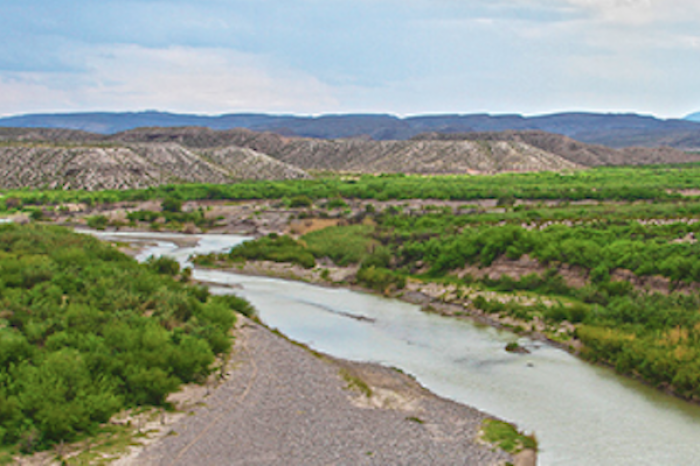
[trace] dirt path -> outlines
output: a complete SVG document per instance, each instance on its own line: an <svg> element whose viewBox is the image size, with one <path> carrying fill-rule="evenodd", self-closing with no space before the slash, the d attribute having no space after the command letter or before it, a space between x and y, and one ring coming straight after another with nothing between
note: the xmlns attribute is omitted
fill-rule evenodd
<svg viewBox="0 0 700 466"><path fill-rule="evenodd" d="M439 398L421 387L410 378L392 369L369 364L350 363L315 354L286 340L257 324L247 322L239 329L227 381L205 398L203 404L172 426L172 432L123 464L150 465L370 465L481 465L504 464L513 458L476 441L479 428L486 415L472 408Z"/></svg>

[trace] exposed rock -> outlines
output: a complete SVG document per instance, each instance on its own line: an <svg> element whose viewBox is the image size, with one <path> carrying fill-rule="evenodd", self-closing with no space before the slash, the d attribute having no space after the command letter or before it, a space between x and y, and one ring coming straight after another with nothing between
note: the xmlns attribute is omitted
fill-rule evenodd
<svg viewBox="0 0 700 466"><path fill-rule="evenodd" d="M553 154L521 142L510 141L378 141L359 139L330 140L281 136L273 133L260 133L242 129L223 131L217 131L201 128L158 128L135 130L115 135L111 139L122 141L161 141L176 142L192 148L208 148L232 145L250 148L269 155L286 163L306 169L342 171L365 173L409 173L426 174L491 173L503 171L529 171L570 169L582 167Z"/></svg>
<svg viewBox="0 0 700 466"><path fill-rule="evenodd" d="M15 143L0 146L0 187L9 189L26 187L41 188L85 189L89 190L142 188L167 183L189 182L210 183L227 183L243 179L284 179L309 177L304 171L248 149L215 151L207 154L199 154L174 143L114 145L96 144L68 145L40 143Z"/></svg>
<svg viewBox="0 0 700 466"><path fill-rule="evenodd" d="M436 133L428 133L416 136L413 140L434 141L507 141L526 144L537 148L543 151L555 154L571 162L586 166L613 165L636 165L662 163L683 163L700 161L700 155L669 147L627 147L616 149L607 146L584 143L563 135L534 130L527 131L477 132L448 134Z"/></svg>

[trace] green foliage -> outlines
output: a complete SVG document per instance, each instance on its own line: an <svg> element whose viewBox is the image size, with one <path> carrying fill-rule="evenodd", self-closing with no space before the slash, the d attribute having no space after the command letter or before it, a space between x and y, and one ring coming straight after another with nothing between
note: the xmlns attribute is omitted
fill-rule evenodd
<svg viewBox="0 0 700 466"><path fill-rule="evenodd" d="M541 304L529 305L523 305L513 300L509 300L502 302L496 299L492 300L488 300L481 296L477 296L472 303L474 307L490 314L498 314L507 315L524 321L528 321L532 320L533 316L538 315L542 316L550 310ZM569 314L563 313L558 321L566 320ZM564 308L560 306L556 308Z"/></svg>
<svg viewBox="0 0 700 466"><path fill-rule="evenodd" d="M307 180L244 182L227 185L170 185L145 190L96 192L19 190L4 193L5 209L28 209L71 202L93 203L155 199L282 199L297 207L310 207L315 203L330 208L343 208L346 200L425 199L463 201L460 205L380 205L375 202L346 219L350 224L309 233L300 241L275 237L263 238L236 249L227 260L265 259L313 266L316 258L330 257L337 265L361 264L357 282L381 291L397 287L407 275L428 272L431 279L442 280L466 265L487 267L498 261L528 257L547 267L546 271L515 279L504 276L497 280L479 279L480 285L499 292L526 292L564 300L567 305L522 305L494 300L475 303L488 312L504 313L523 320L540 317L551 326L566 320L577 325L588 358L612 363L619 371L636 374L654 383L671 386L687 396L698 397L697 362L700 349L700 299L690 284L700 282L700 243L691 240L700 234L700 198L680 196L679 191L700 187L700 163L681 166L607 167L563 173L502 174L493 176L390 176L330 177ZM131 307L129 294L119 297L65 276L56 278L52 264L32 253L1 260L3 288L23 289L46 288L37 300L60 307L62 290L69 289L108 303L120 300ZM177 319L193 319L197 313L171 299L153 298L153 303L145 308L170 332L181 328L219 348L225 345L217 332L194 332L177 323ZM213 224L202 212L161 211L129 213L129 220L175 230L188 221L204 228ZM22 338L9 337L0 344L12 348L12 364L54 332L52 324L37 319L22 327ZM670 280L669 296L638 291L632 283L658 274ZM85 267L86 260L80 248L64 248L59 257L72 267ZM562 275L566 269L580 275L587 283L579 288L569 286ZM482 207L474 200L491 199L508 209ZM207 298L193 288L187 295L200 306ZM181 375L203 365L195 360L177 371ZM152 387L167 385L168 379L154 374ZM213 264L224 257L199 257L196 262ZM71 308L71 320L82 323L81 311ZM16 246L30 250L32 242ZM620 271L632 278L620 281ZM33 431L27 430L28 442Z"/></svg>
<svg viewBox="0 0 700 466"><path fill-rule="evenodd" d="M146 264L157 273L171 276L175 276L179 274L180 270L180 266L178 262L174 259L166 256L162 256L158 257L151 256L146 260Z"/></svg>
<svg viewBox="0 0 700 466"><path fill-rule="evenodd" d="M91 228L98 230L104 230L107 226L109 224L109 220L106 216L102 215L98 215L96 216L92 216L87 219L87 225Z"/></svg>
<svg viewBox="0 0 700 466"><path fill-rule="evenodd" d="M374 227L370 225L351 225L331 228L327 228L309 233L303 236L303 240L306 244L310 252L317 258L329 257L336 264L342 266L361 262L369 253L372 247L376 242L371 236L374 231Z"/></svg>
<svg viewBox="0 0 700 466"><path fill-rule="evenodd" d="M518 199L562 200L577 201L586 199L597 200L655 201L680 199L676 191L700 185L700 165L690 164L680 166L605 167L562 173L547 172L533 173L507 173L489 176L475 176L453 175L425 177L417 175L407 176L382 176L364 175L355 179L333 177L305 180L267 181L248 181L225 185L187 184L177 185L164 185L143 190L105 191L88 194L80 191L62 190L50 191L18 190L8 193L24 205L57 204L72 202L94 203L156 199L176 199L187 200L210 199L290 199L291 207L310 207L315 199L331 199L339 197L347 199L433 199L456 200L500 199L503 204L508 205Z"/></svg>
<svg viewBox="0 0 700 466"><path fill-rule="evenodd" d="M440 243L404 244L404 255L429 259L432 264L431 274L438 275L474 262L486 267L501 255L515 260L526 253L545 263L564 264L581 267L590 273L593 282L602 284L609 281L609 271L615 269L628 269L641 276L650 275L663 275L676 282L687 281L700 281L700 267L692 258L700 254L700 244L671 242L680 236L694 232L697 227L683 223L655 226L645 226L635 222L622 221L616 223L598 222L571 227L562 225L555 225L542 229L529 230L518 225L482 225L465 228L460 234L447 236Z"/></svg>
<svg viewBox="0 0 700 466"><path fill-rule="evenodd" d="M328 209L346 208L349 205L341 198L332 198L330 199L329 199L325 206Z"/></svg>
<svg viewBox="0 0 700 466"><path fill-rule="evenodd" d="M178 213L182 212L182 200L170 197L163 200L161 204L161 208L163 212Z"/></svg>
<svg viewBox="0 0 700 466"><path fill-rule="evenodd" d="M492 419L485 419L482 424L482 438L488 442L494 444L508 453L515 454L525 449L530 449L537 450L537 442L534 436L530 436L520 433L513 425L503 421Z"/></svg>
<svg viewBox="0 0 700 466"><path fill-rule="evenodd" d="M392 288L403 289L406 284L406 278L387 269L372 265L368 266L363 266L357 271L356 280L358 283L380 292L386 291Z"/></svg>
<svg viewBox="0 0 700 466"><path fill-rule="evenodd" d="M347 384L347 389L355 390L359 392L367 398L371 398L373 394L373 390L363 379L359 377L348 369L340 369L340 376L344 379Z"/></svg>
<svg viewBox="0 0 700 466"><path fill-rule="evenodd" d="M228 255L228 258L232 260L268 260L276 262L286 262L295 263L306 268L313 268L315 264L314 256L308 251L304 245L288 236L279 236L275 234L270 234L269 236L251 241L247 241L233 248Z"/></svg>
<svg viewBox="0 0 700 466"><path fill-rule="evenodd" d="M289 203L289 207L293 208L306 207L312 207L313 203L312 199L307 195L297 195L290 199Z"/></svg>
<svg viewBox="0 0 700 466"><path fill-rule="evenodd" d="M244 299L233 295L223 295L214 297L215 300L219 300L224 303L227 308L232 309L236 312L250 318L255 316L256 312L254 307L250 303Z"/></svg>
<svg viewBox="0 0 700 466"><path fill-rule="evenodd" d="M44 219L44 213L42 209L38 208L35 208L30 210L29 218L32 220L36 221L40 221Z"/></svg>
<svg viewBox="0 0 700 466"><path fill-rule="evenodd" d="M215 225L216 219L207 218L203 210L201 209L191 212L187 212L164 210L162 212L146 211L143 210L131 212L127 214L127 219L133 223L140 222L148 223L156 229L160 227L158 221L162 222L167 227L173 229L177 229L186 223L192 223L201 228L209 228ZM176 202L181 202L175 199Z"/></svg>
<svg viewBox="0 0 700 466"><path fill-rule="evenodd" d="M199 381L206 377L216 354L228 351L231 343L230 330L234 321L233 309L251 310L248 304L227 298L210 297L195 287L188 287L168 277L177 269L169 261L155 261L142 265L111 247L89 236L76 234L62 228L34 225L21 226L9 224L0 226L0 390L0 445L19 444L25 453L45 448L58 441L70 441L83 434L89 434L119 410L144 404L163 405L166 397L184 382Z"/></svg>
<svg viewBox="0 0 700 466"><path fill-rule="evenodd" d="M612 364L618 372L635 374L654 384L663 387L672 386L677 393L688 398L700 398L700 350L697 346L697 332L690 332L680 327L670 329L662 333L641 336L624 329L610 327L590 326L586 325L577 328L577 335L585 344L583 355L594 361L602 361Z"/></svg>

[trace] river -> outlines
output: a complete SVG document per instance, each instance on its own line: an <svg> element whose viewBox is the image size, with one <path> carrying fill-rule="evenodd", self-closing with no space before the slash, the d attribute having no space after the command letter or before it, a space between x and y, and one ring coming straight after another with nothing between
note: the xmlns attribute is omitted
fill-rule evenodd
<svg viewBox="0 0 700 466"><path fill-rule="evenodd" d="M638 382L617 375L609 369L593 366L551 346L467 321L423 313L417 306L394 300L348 290L327 288L283 280L238 275L220 271L194 270L194 278L212 283L242 286L238 289L212 286L212 293L235 293L248 299L257 309L262 320L291 338L330 355L351 360L376 362L398 368L412 375L434 393L474 407L514 423L526 431L535 432L540 444L539 465L681 465L700 464L700 408L659 392ZM156 242L140 254L141 260L152 254L173 256L186 265L189 254L224 250L246 238L233 235L202 235L197 247L179 247L166 239L177 235L153 233L109 233L98 236L126 239L147 236ZM532 352L524 355L507 353L503 346L515 340Z"/></svg>

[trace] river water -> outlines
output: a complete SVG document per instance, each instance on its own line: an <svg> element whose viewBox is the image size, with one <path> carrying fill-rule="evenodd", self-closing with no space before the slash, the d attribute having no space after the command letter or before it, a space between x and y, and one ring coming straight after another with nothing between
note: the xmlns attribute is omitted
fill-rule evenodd
<svg viewBox="0 0 700 466"><path fill-rule="evenodd" d="M345 359L376 362L402 369L434 393L474 407L517 424L522 429L536 434L540 443L539 465L683 465L700 464L700 408L658 392L640 383L616 375L610 370L585 363L561 350L502 331L469 322L423 313L416 305L347 290L326 288L282 280L238 275L219 271L194 270L194 278L210 282L243 287L239 289L211 286L213 293L235 293L248 299L257 309L262 320L291 338L315 349ZM164 254L175 257L185 265L189 254L224 250L246 238L234 235L202 235L197 247L178 247L166 238L177 235L153 233L147 234L109 233L123 239L147 235L156 242L138 257ZM525 355L506 353L505 344L516 340L532 352Z"/></svg>

